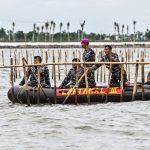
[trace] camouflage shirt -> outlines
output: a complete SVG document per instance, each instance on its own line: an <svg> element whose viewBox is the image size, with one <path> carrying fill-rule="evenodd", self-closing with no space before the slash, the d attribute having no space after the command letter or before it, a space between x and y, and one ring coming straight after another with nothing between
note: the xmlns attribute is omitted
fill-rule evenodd
<svg viewBox="0 0 150 150"><path fill-rule="evenodd" d="M95 52L90 48L89 50L85 50L83 54L83 61L86 62L94 62L95 60ZM96 85L94 72L95 71L91 70L89 71L88 71L87 75L88 83L89 87L95 87ZM90 67L93 65L91 64L87 64L86 67Z"/></svg>
<svg viewBox="0 0 150 150"><path fill-rule="evenodd" d="M28 67L27 72L27 79L29 79L28 84L30 86L37 86L38 73L38 69L37 66L31 66L33 67ZM43 66L40 66L40 81L41 85L45 85L50 86L49 71L49 70L45 65L41 65ZM23 79L20 83L20 85L24 85L25 84L25 80L23 77ZM34 78L36 77L36 79ZM34 76L35 74L35 77Z"/></svg>
<svg viewBox="0 0 150 150"><path fill-rule="evenodd" d="M119 59L118 54L114 53L113 52L111 56L104 55L101 59L101 62L113 62L111 61L115 59L115 62L119 62ZM116 72L120 71L120 67L121 69L120 64L112 64L112 73L116 73ZM95 65L94 66L94 70L98 69L101 65L102 66L101 64L97 64ZM109 66L111 65L107 64L106 65L106 66L109 70Z"/></svg>
<svg viewBox="0 0 150 150"><path fill-rule="evenodd" d="M59 88L70 88L70 87L75 85L76 83L76 78L77 76L79 81L80 77L84 74L84 68L80 66L78 69L78 73L77 74L77 69L73 67L70 69L67 75L64 79L62 83ZM85 87L85 78L83 78L79 84L79 87Z"/></svg>
<svg viewBox="0 0 150 150"><path fill-rule="evenodd" d="M112 68L111 73L112 71L111 81L110 81L112 86L120 86L121 74L121 65L119 64L112 64ZM114 53L113 52L111 56L105 55L101 58L101 62L113 62L111 61L115 60L115 62L119 62L119 59L118 54ZM123 78L123 79L124 84L127 80L127 77L126 72L124 69ZM94 70L98 69L101 65L102 66L101 64L97 64L95 65L94 66ZM108 65L107 63L106 66L109 70L110 66L109 63Z"/></svg>

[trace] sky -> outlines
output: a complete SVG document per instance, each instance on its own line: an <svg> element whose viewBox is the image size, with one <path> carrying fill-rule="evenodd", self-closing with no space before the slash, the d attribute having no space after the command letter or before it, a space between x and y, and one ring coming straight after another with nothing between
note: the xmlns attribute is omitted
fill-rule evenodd
<svg viewBox="0 0 150 150"><path fill-rule="evenodd" d="M36 23L36 25L41 27L46 21L50 21L52 20L56 22L56 32L59 32L59 25L61 21L63 24L63 30L66 30L66 24L69 20L70 24L70 31L75 32L82 27L79 25L85 20L86 22L84 31L88 33L94 32L97 33L114 33L114 22L118 22L121 26L122 24L129 25L129 32L133 34L133 20L137 20L136 30L145 31L148 27L150 30L150 10L149 8L150 4L150 0L0 0L0 27L4 27L6 29L12 29L12 22L14 21L16 26L15 27L15 31L22 30L26 32L30 30L31 31L33 27L33 23Z"/></svg>

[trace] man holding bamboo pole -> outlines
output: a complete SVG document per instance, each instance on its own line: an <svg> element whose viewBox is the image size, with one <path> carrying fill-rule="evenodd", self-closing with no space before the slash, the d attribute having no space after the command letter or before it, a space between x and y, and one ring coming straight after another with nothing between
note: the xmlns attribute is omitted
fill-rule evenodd
<svg viewBox="0 0 150 150"><path fill-rule="evenodd" d="M119 64L112 64L111 75L110 85L111 87L115 87L120 86L121 76L121 65ZM106 45L104 50L105 54L101 59L101 62L119 62L119 58L117 53L113 53L112 51L112 47L110 45ZM127 79L126 71L123 68L123 84L124 86L128 86L130 83ZM103 65L100 64L96 64L94 65L90 68L88 69L92 70L95 70L99 68L99 67ZM110 69L110 65L108 64L106 64L106 68Z"/></svg>
<svg viewBox="0 0 150 150"><path fill-rule="evenodd" d="M69 71L67 75L64 79L59 87L60 88L70 88L76 85L77 81L76 81L78 77L79 80L84 73L84 69L81 65L73 64L71 69ZM85 87L85 78L84 78L78 83L78 87ZM80 59L76 58L75 58L71 61L74 62L80 62Z"/></svg>
<svg viewBox="0 0 150 150"><path fill-rule="evenodd" d="M30 79L28 83L28 86L35 87L39 86L38 85L37 79L38 75L38 67L36 66L31 66L33 67L28 67L27 74L27 80ZM47 67L45 65L41 65L40 68L40 83L42 87L50 87L49 71ZM42 60L43 59L39 56L34 56L34 64L41 64ZM23 78L19 85L23 86L25 83L25 78Z"/></svg>

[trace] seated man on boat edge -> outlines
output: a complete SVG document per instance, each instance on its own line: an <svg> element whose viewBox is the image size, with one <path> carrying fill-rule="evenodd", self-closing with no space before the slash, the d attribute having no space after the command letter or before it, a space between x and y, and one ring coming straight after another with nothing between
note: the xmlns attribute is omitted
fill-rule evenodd
<svg viewBox="0 0 150 150"><path fill-rule="evenodd" d="M121 65L119 64L112 64L111 75L110 86L113 87L117 87L117 86L119 87L120 86L121 76ZM110 45L106 45L104 50L105 54L101 59L101 62L119 62L119 58L117 53L113 53L112 51L112 47ZM123 76L123 85L125 86L129 86L130 83L127 79L126 71L124 69ZM96 64L91 67L88 69L95 70L102 66L101 64ZM106 64L106 68L110 69L110 65L108 64Z"/></svg>
<svg viewBox="0 0 150 150"><path fill-rule="evenodd" d="M59 87L61 89L66 88L70 88L76 85L76 79L77 77L79 81L80 77L84 74L84 68L80 65L73 64L71 69L69 71L67 75L64 79ZM86 87L85 81L85 77L83 77L83 78L79 84L78 88L79 87ZM80 59L76 58L75 58L71 61L74 62L80 62Z"/></svg>
<svg viewBox="0 0 150 150"><path fill-rule="evenodd" d="M27 72L27 81L29 78L28 85L28 86L35 87L37 87L38 83L38 67L36 66L30 66L32 67L28 67ZM49 75L49 71L48 67L43 64L43 65L40 66L40 83L43 88L45 87L49 88L47 87L51 87L50 82ZM42 60L43 59L39 56L34 56L34 64L41 64ZM19 85L23 86L25 83L25 79L23 76L23 78Z"/></svg>

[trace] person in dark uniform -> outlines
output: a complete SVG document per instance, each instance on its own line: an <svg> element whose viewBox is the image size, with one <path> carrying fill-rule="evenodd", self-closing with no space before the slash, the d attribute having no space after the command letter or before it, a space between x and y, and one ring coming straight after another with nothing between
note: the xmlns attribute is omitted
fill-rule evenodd
<svg viewBox="0 0 150 150"><path fill-rule="evenodd" d="M73 64L71 69L69 71L67 75L64 79L59 87L61 89L66 88L70 88L76 85L76 80L77 76L79 81L80 77L84 74L84 68L80 65ZM83 76L83 78L79 84L78 87L80 88L85 87L85 79ZM76 58L75 58L71 61L74 62L80 62L80 59Z"/></svg>
<svg viewBox="0 0 150 150"><path fill-rule="evenodd" d="M120 86L121 76L121 65L119 64L112 64L111 72L111 76L110 85L112 87ZM117 53L113 53L112 51L112 47L110 45L106 45L104 50L105 54L101 59L101 62L119 62L119 58ZM127 79L126 71L124 69L123 78L123 82L124 86L128 86L130 83ZM90 69L95 70L99 68L99 67L103 65L100 64L95 64L97 65L93 65ZM107 63L106 66L109 70L110 66L109 63L108 65Z"/></svg>
<svg viewBox="0 0 150 150"><path fill-rule="evenodd" d="M28 85L28 86L35 87L37 87L38 83L37 81L38 77L38 67L36 66L30 66L32 67L28 67L27 72L27 81L29 78ZM49 73L49 69L46 67L48 66L42 65L40 67L40 83L42 87L48 87L52 86L50 84ZM34 64L41 64L42 60L40 56L34 56ZM23 78L19 85L23 86L25 83L25 81L24 76Z"/></svg>
<svg viewBox="0 0 150 150"><path fill-rule="evenodd" d="M84 50L83 57L83 62L95 62L95 53L89 46L89 39L85 38L81 40L81 45ZM89 87L95 87L96 85L95 79L94 70L88 70L87 74L88 86ZM88 68L92 66L92 64L87 64L85 65L87 69Z"/></svg>
<svg viewBox="0 0 150 150"><path fill-rule="evenodd" d="M146 85L150 85L150 71L147 76L147 82L143 83Z"/></svg>

